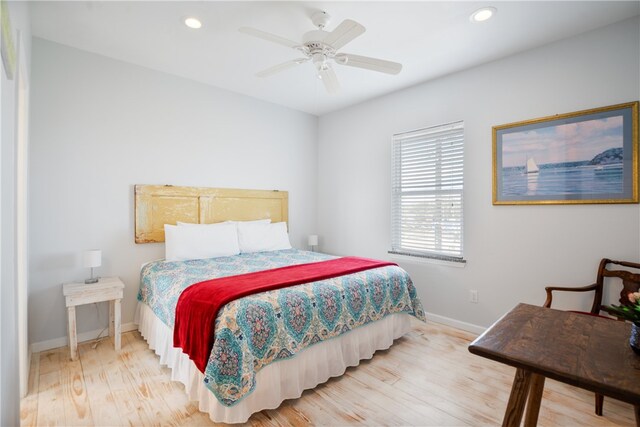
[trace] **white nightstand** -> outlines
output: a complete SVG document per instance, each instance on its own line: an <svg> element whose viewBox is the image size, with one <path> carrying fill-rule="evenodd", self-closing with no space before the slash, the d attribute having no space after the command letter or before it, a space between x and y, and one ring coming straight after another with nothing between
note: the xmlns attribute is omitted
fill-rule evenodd
<svg viewBox="0 0 640 427"><path fill-rule="evenodd" d="M78 360L77 347L76 318L75 307L79 305L109 301L109 335L114 337L114 343L116 352L121 349L121 301L123 297L123 293L124 283L117 277L108 277L106 278L100 278L98 282L90 284L80 283L69 283L63 285L63 293L65 297L68 314L68 324L69 344L71 356L71 360Z"/></svg>

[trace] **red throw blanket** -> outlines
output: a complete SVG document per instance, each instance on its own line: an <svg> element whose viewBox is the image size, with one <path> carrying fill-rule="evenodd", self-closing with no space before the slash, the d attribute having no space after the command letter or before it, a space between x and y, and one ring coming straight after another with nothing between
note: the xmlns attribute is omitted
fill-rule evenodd
<svg viewBox="0 0 640 427"><path fill-rule="evenodd" d="M370 269L397 264L389 262L356 257L344 257L331 260L290 266L234 276L212 279L195 284L185 289L180 296L177 304L174 331L174 347L181 348L194 362L199 370L204 373L214 341L215 320L219 311L225 304L245 296L272 290L336 277Z"/></svg>

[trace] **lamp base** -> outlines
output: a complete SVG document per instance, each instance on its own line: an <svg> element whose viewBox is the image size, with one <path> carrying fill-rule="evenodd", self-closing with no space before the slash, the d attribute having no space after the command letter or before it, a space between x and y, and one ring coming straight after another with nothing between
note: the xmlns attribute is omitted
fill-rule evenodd
<svg viewBox="0 0 640 427"><path fill-rule="evenodd" d="M97 283L99 280L99 278L88 278L90 279L85 279L84 283L86 284L90 284Z"/></svg>

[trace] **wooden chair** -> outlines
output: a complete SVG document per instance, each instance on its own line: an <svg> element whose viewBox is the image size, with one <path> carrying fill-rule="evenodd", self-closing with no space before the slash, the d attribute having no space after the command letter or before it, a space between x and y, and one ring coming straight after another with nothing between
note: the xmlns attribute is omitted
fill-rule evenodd
<svg viewBox="0 0 640 427"><path fill-rule="evenodd" d="M551 307L553 291L584 292L594 291L594 299L590 312L575 312L584 314L605 317L600 315L603 306L602 302L604 282L604 277L616 277L622 280L623 287L620 293L619 303L623 305L629 305L628 294L631 292L637 292L640 288L640 264L632 262L610 260L605 258L600 262L595 283L584 287L559 287L551 286L545 288L547 296L543 306L549 308ZM601 416L603 412L603 396L599 394L595 394L595 411L597 415ZM613 270L606 268L609 264L621 266L637 270L638 272L623 270Z"/></svg>

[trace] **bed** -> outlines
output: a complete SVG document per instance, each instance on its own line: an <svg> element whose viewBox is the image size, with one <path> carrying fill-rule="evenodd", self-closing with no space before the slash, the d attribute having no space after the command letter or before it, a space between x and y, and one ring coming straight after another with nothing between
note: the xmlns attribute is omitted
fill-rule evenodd
<svg viewBox="0 0 640 427"><path fill-rule="evenodd" d="M283 400L300 397L303 391L344 373L347 367L358 365L360 360L371 358L375 351L389 348L394 340L409 332L411 316L424 321L424 312L408 273L395 265L387 265L247 296L230 302L222 307L215 318L215 338L205 368L201 371L181 349L174 347L174 331L176 307L184 290L204 281L290 266L322 263L338 258L330 255L288 248L201 259L171 261L159 260L143 265L135 320L142 335L160 357L160 362L171 368L172 379L183 383L190 399L198 402L199 410L208 413L213 422L244 423L255 412L278 407ZM257 219L255 213L241 219ZM145 211L136 202L136 212ZM280 213L283 209L269 202Z"/></svg>

